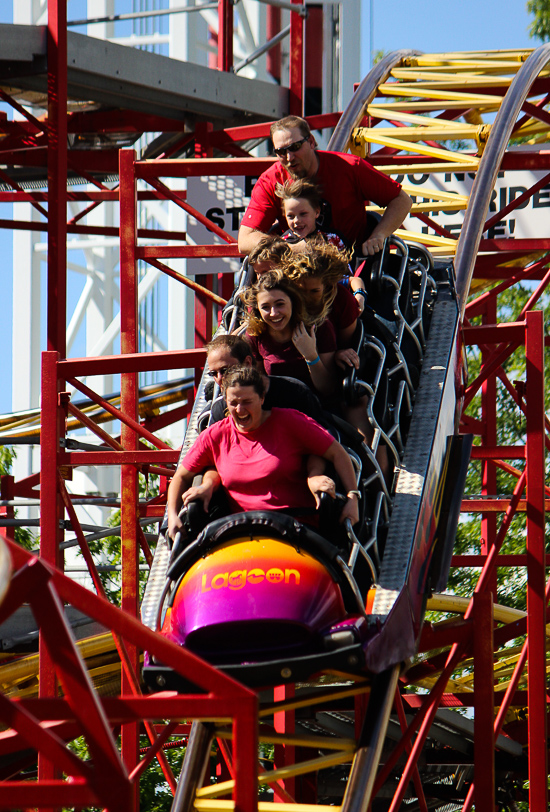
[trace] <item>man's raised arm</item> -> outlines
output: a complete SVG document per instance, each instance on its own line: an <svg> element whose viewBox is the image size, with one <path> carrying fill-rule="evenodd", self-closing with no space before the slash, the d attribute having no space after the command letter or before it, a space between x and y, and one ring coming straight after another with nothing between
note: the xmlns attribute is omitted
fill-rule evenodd
<svg viewBox="0 0 550 812"><path fill-rule="evenodd" d="M372 255L382 250L384 240L400 228L412 205L412 200L408 194L402 189L398 195L388 204L380 221L374 229L368 239L363 242L362 247L362 256Z"/></svg>
<svg viewBox="0 0 550 812"><path fill-rule="evenodd" d="M265 233L249 227L245 225L241 225L239 229L238 238L238 247L240 252L247 255L252 251L262 238L266 236Z"/></svg>

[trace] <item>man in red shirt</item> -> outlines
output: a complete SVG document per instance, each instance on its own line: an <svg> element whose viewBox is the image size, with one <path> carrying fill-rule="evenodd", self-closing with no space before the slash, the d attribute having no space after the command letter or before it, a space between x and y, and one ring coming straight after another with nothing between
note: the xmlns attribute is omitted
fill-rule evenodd
<svg viewBox="0 0 550 812"><path fill-rule="evenodd" d="M253 188L251 201L243 218L238 237L239 250L248 254L277 221L286 229L281 199L276 195L277 184L283 184L290 179L309 178L321 187L323 198L330 204L331 221L322 225L323 230L329 228L342 236L350 247L355 246L356 252L365 256L375 254L382 249L384 240L400 227L412 205L411 199L398 183L381 173L361 158L348 154L317 150L315 139L306 120L295 116L289 116L271 125L271 137L278 161L262 174ZM386 208L381 219L369 235L365 205L368 200ZM302 241L290 246L293 251L301 251L305 246Z"/></svg>

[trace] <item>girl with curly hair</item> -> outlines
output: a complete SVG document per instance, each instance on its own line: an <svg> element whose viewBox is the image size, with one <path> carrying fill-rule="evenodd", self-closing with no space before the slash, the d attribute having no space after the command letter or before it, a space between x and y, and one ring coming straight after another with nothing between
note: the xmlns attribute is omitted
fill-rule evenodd
<svg viewBox="0 0 550 812"><path fill-rule="evenodd" d="M328 319L332 324L336 333L338 349L335 360L338 365L344 369L348 366L358 366L358 355L349 347L355 332L360 311L355 298L347 287L339 284L347 272L347 255L330 244L308 244L303 253L286 256L281 262L279 270L299 288L302 294L309 317L322 321Z"/></svg>
<svg viewBox="0 0 550 812"><path fill-rule="evenodd" d="M334 360L339 367L346 371L353 366L359 370L360 360L358 355L351 345L360 312L354 297L348 289L339 283L347 270L347 256L330 244L315 243L307 245L304 252L287 257L281 262L280 269L302 292L309 318L320 319L331 323L335 331L338 347ZM368 399L364 395L354 406L340 405L343 414L363 435L368 440L372 439L373 432L367 416ZM379 445L379 461L384 472L388 466L386 448Z"/></svg>

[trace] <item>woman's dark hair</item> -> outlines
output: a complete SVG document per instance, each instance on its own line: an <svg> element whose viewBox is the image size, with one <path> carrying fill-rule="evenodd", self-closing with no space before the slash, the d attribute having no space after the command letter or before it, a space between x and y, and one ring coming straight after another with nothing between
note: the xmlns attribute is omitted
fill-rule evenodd
<svg viewBox="0 0 550 812"><path fill-rule="evenodd" d="M303 199L309 202L313 209L322 209L322 196L320 187L311 181L306 179L298 179L293 181L288 181L283 184L277 184L275 192L278 197L282 199L284 209L284 201L294 199Z"/></svg>
<svg viewBox="0 0 550 812"><path fill-rule="evenodd" d="M299 291L288 278L278 271L270 271L262 275L253 286L243 291L242 296L248 312L246 328L251 335L257 336L262 334L268 327L261 317L260 311L258 307L258 295L263 292L280 291L289 297L292 307L292 315L290 321L290 325L292 329L301 322L309 326L313 323L306 313L302 296Z"/></svg>
<svg viewBox="0 0 550 812"><path fill-rule="evenodd" d="M227 370L222 379L222 387L225 394L230 387L240 386L245 387L251 386L262 399L265 395L265 385L263 377L258 370L253 367L242 367L236 366Z"/></svg>

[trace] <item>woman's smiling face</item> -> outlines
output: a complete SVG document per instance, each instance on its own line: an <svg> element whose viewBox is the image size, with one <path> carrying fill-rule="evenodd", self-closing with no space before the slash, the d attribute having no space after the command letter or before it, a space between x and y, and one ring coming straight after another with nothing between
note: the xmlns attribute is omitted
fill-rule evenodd
<svg viewBox="0 0 550 812"><path fill-rule="evenodd" d="M292 303L290 297L281 290L261 291L257 297L257 305L261 318L266 324L270 332L281 333L288 327L292 316Z"/></svg>
<svg viewBox="0 0 550 812"><path fill-rule="evenodd" d="M228 411L235 424L237 430L244 433L253 431L259 427L263 421L262 406L264 400L255 390L253 386L242 386L238 385L228 387L225 394Z"/></svg>

